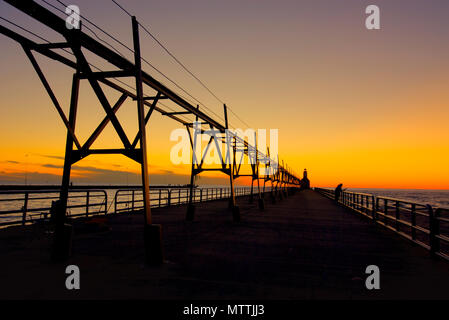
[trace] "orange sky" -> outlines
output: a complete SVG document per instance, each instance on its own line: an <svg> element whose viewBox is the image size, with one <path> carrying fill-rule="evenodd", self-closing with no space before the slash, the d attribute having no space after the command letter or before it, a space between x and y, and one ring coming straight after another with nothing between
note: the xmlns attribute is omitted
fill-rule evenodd
<svg viewBox="0 0 449 320"><path fill-rule="evenodd" d="M156 2L152 5L127 0L127 7L133 9L142 23L148 25L159 38L243 119L254 128L279 129L279 154L298 174L307 168L313 186L334 186L341 182L347 187L416 188L449 189L449 54L447 1L432 1L432 6L420 1L378 1L381 11L381 31L369 31L364 28L364 1L348 1L338 4L333 1L272 1L237 1L222 3L196 0L186 4L174 0ZM2 82L0 89L0 183L59 183L65 142L64 127L42 85L18 44L0 35ZM188 183L189 166L176 166L170 163L170 148L176 143L169 140L171 130L180 126L156 113L150 121L148 133L149 145L150 184ZM75 165L72 176L75 183L137 183L139 165L122 156L90 156ZM217 113L222 114L221 105L165 55L148 37L141 35L143 55ZM81 12L130 45L130 20L108 2L106 8L88 1L78 1ZM102 118L104 112L87 83L83 82L81 88L77 133L83 142ZM45 58L37 57L59 100L67 111L70 90L71 70ZM3 16L32 29L48 39L62 40L2 2L0 8ZM128 135L133 138L137 129L135 102L127 101L117 115ZM109 148L120 147L119 141L109 124L94 147ZM199 180L199 184L221 184L227 182L227 177L210 174ZM118 98L117 92L107 91L111 104ZM230 114L232 127L245 127ZM149 73L160 79L148 66L144 66ZM94 61L100 66L105 67L100 61Z"/></svg>

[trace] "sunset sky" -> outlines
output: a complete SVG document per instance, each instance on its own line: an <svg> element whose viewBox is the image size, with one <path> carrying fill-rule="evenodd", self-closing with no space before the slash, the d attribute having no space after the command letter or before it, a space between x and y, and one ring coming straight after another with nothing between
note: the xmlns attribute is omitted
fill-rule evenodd
<svg viewBox="0 0 449 320"><path fill-rule="evenodd" d="M347 187L449 189L449 0L430 1L288 0L166 0L144 1L120 0L121 4L155 35L219 97L251 127L279 130L279 156L299 174L307 167L312 186L334 186L341 182ZM2 80L0 91L0 184L60 183L66 136L65 128L35 72L19 44L0 34ZM150 184L189 183L189 166L176 166L170 163L170 149L177 143L169 140L171 130L181 127L177 123L155 112L148 125ZM80 184L138 184L139 165L125 156L90 156L76 164L72 172L72 182ZM223 114L223 106L178 65L141 29L142 54L145 58L219 115ZM71 0L66 3L78 5L83 15L132 48L131 19L109 0L93 1ZM104 111L85 79L81 86L76 132L82 144L104 116ZM68 114L72 70L46 58L35 54L56 95ZM1 16L30 30L51 41L63 41L61 37L2 1L0 7ZM129 137L134 137L137 129L136 103L128 99L117 115ZM381 30L365 29L365 8L370 4L379 5L381 15ZM93 147L112 148L121 146L112 126L108 126ZM198 184L222 184L227 182L227 176L211 173L198 180ZM110 43L131 60L131 53L99 31L98 35ZM180 92L145 63L143 69L176 91ZM1 24L38 42L43 42L2 20ZM232 113L230 119L232 127L247 129ZM120 97L117 93L106 90L111 105ZM109 65L94 59L94 64L107 69ZM47 0L62 9L57 1Z"/></svg>

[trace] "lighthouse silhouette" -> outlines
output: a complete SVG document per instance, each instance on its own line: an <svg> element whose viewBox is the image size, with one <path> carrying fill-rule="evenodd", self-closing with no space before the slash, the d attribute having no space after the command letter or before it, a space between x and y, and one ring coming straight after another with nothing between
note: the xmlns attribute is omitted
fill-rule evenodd
<svg viewBox="0 0 449 320"><path fill-rule="evenodd" d="M301 185L300 189L304 190L305 189L309 189L310 187L310 182L308 178L308 176L307 169L304 169L303 176L303 178L300 183Z"/></svg>

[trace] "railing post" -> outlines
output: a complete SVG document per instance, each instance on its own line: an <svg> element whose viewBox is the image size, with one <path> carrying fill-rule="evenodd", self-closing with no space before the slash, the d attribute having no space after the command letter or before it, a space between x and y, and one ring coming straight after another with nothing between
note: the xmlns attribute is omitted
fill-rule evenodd
<svg viewBox="0 0 449 320"><path fill-rule="evenodd" d="M26 221L26 216L28 205L28 200L29 196L28 192L25 192L24 203L23 207L22 208L22 225L25 225Z"/></svg>
<svg viewBox="0 0 449 320"><path fill-rule="evenodd" d="M377 198L373 195L371 196L372 200L372 216L374 222L377 218Z"/></svg>
<svg viewBox="0 0 449 320"><path fill-rule="evenodd" d="M117 213L117 202L118 194L120 190L117 190L114 196L114 213Z"/></svg>
<svg viewBox="0 0 449 320"><path fill-rule="evenodd" d="M440 238L439 240L440 232L440 223L439 219L441 215L441 208L437 208L433 216L433 230L434 238L433 236L434 243L433 245L434 249L434 253L438 253L440 250Z"/></svg>
<svg viewBox="0 0 449 320"><path fill-rule="evenodd" d="M163 190L159 189L159 197L158 206L160 209L161 205L161 199L162 191Z"/></svg>
<svg viewBox="0 0 449 320"><path fill-rule="evenodd" d="M399 231L400 227L399 220L400 216L399 205L399 201L396 201L395 206L395 223L396 231Z"/></svg>
<svg viewBox="0 0 449 320"><path fill-rule="evenodd" d="M88 217L89 213L89 197L90 193L88 190L86 193L86 217Z"/></svg>
<svg viewBox="0 0 449 320"><path fill-rule="evenodd" d="M168 189L167 202L167 207L170 207L171 203L171 189Z"/></svg>
<svg viewBox="0 0 449 320"><path fill-rule="evenodd" d="M416 206L417 205L413 204L411 206L411 234L412 240L415 240L416 238L416 228L415 230L416 224Z"/></svg>
<svg viewBox="0 0 449 320"><path fill-rule="evenodd" d="M105 199L104 197L105 205L104 214L107 215L108 207L108 196L106 191L104 190L103 189L104 195Z"/></svg>
<svg viewBox="0 0 449 320"><path fill-rule="evenodd" d="M384 222L387 227L388 224L388 200L386 199L384 199Z"/></svg>
<svg viewBox="0 0 449 320"><path fill-rule="evenodd" d="M134 212L135 204L135 190L132 190L132 202L131 204L132 208L132 212Z"/></svg>
<svg viewBox="0 0 449 320"><path fill-rule="evenodd" d="M430 252L433 254L439 252L439 241L438 237L439 233L439 223L438 219L435 218L434 213L433 209L431 205L427 204L426 206L428 211L429 219L429 227L430 235L429 233L430 241ZM438 214L435 214L437 216L439 215L439 211Z"/></svg>

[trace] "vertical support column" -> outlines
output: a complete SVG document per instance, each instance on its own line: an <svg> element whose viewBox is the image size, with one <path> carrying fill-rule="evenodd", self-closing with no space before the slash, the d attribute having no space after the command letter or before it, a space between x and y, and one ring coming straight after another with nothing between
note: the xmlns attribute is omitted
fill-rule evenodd
<svg viewBox="0 0 449 320"><path fill-rule="evenodd" d="M186 220L189 221L193 221L194 219L195 207L193 204L193 196L194 188L193 190L194 178L194 170L193 157L192 159L192 165L190 181L189 191L189 199L186 216ZM192 152L194 152L193 149Z"/></svg>
<svg viewBox="0 0 449 320"><path fill-rule="evenodd" d="M195 172L196 157L197 132L198 128L197 129L198 116L196 116L195 121L196 122L193 126L192 153L192 158L190 182L190 188L189 201L187 209L186 218L187 221L194 221L195 207L193 203L193 191ZM197 105L197 109L199 109L199 105ZM186 128L188 130L189 130L187 126Z"/></svg>
<svg viewBox="0 0 449 320"><path fill-rule="evenodd" d="M65 154L63 173L59 199L56 203L54 212L55 228L54 239L52 251L52 259L55 261L64 261L71 255L72 234L73 230L71 225L65 224L65 220L67 207L71 168L72 164L73 138L68 128L67 132ZM76 119L79 91L79 85L80 81L78 72L73 75L72 84L69 118L69 126L74 133L75 131Z"/></svg>
<svg viewBox="0 0 449 320"><path fill-rule="evenodd" d="M271 184L270 191L270 197L273 204L277 203L276 202L276 198L274 192L274 183L273 181L275 177L273 171L271 158L270 151L269 147L267 147L268 164L266 164L266 168L269 168L268 172L269 178Z"/></svg>
<svg viewBox="0 0 449 320"><path fill-rule="evenodd" d="M284 167L284 161L282 161L283 166L284 170L283 178L284 184L284 190L283 188L284 197L287 197L288 195L288 191L287 187L288 185L288 172L286 167Z"/></svg>
<svg viewBox="0 0 449 320"><path fill-rule="evenodd" d="M229 159L230 161L230 187L231 191L230 200L230 206L232 211L233 217L233 221L235 222L239 222L240 220L240 212L239 208L236 204L235 196L234 183L234 179L235 157L235 137L233 137L234 139L234 143L232 143L232 141L229 136L227 132L226 133L226 143L227 145L226 152L229 152L229 149L230 145L228 144L232 144L233 152L233 160ZM225 103L224 105L224 109L225 123L226 131L229 128L227 112L227 107Z"/></svg>
<svg viewBox="0 0 449 320"><path fill-rule="evenodd" d="M28 203L29 193L27 192L25 192L24 199L24 204L22 208L22 225L25 225L26 223L26 215L28 208Z"/></svg>
<svg viewBox="0 0 449 320"><path fill-rule="evenodd" d="M266 190L265 192L266 188L266 180L264 177L263 189L262 194L262 198L265 198L265 194Z"/></svg>
<svg viewBox="0 0 449 320"><path fill-rule="evenodd" d="M257 182L258 194L258 205L260 210L263 211L264 209L264 201L261 195L260 181L259 170L258 150L257 139L257 134L256 132L254 133L255 139L255 169Z"/></svg>
<svg viewBox="0 0 449 320"><path fill-rule="evenodd" d="M90 203L89 205L90 192L88 190L86 193L86 217L90 216L89 215L89 207Z"/></svg>
<svg viewBox="0 0 449 320"><path fill-rule="evenodd" d="M276 192L276 196L279 197L280 200L282 200L282 191L281 193L282 185L282 168L279 161L279 154L277 157L277 175Z"/></svg>
<svg viewBox="0 0 449 320"><path fill-rule="evenodd" d="M143 198L144 214L144 219L145 223L144 228L145 256L145 263L152 265L163 263L162 236L161 225L152 224L152 220L150 207L149 186L149 179L147 157L147 146L145 124L145 119L143 99L143 89L142 80L141 61L138 23L135 17L133 15L132 20L134 50L135 66L136 90L138 113L139 134L140 134L141 169Z"/></svg>
<svg viewBox="0 0 449 320"><path fill-rule="evenodd" d="M249 202L252 203L253 201L253 194L254 174L255 176L254 170L254 166L252 165L251 164L252 168L252 173L251 182L250 197Z"/></svg>

